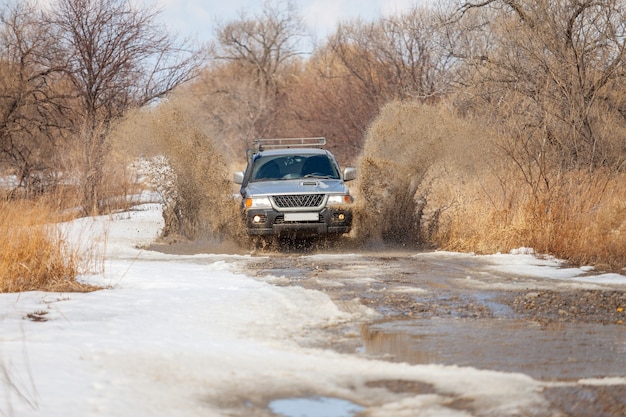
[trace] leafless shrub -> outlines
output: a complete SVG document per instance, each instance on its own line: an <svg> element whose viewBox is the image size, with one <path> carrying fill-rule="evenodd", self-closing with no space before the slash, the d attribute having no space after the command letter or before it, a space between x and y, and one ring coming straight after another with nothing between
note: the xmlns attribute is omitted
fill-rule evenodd
<svg viewBox="0 0 626 417"><path fill-rule="evenodd" d="M142 159L136 162L137 168L139 173L146 177L146 183L149 187L157 192L161 199L163 207L164 228L161 233L164 237L181 233L181 220L179 220L180 214L177 208L180 198L177 187L178 179L176 174L170 165L168 158L162 155L158 155L148 159Z"/></svg>
<svg viewBox="0 0 626 417"><path fill-rule="evenodd" d="M623 171L626 152L623 144L626 121L622 110L625 98L622 94L626 54L624 2L620 0L602 2L538 1L507 1L492 0L481 2L464 2L458 12L476 21L482 16L482 25L466 26L467 33L475 42L466 42L464 51L459 44L455 53L468 64L465 94L459 105L491 117L493 128L501 131L505 140L500 146L518 167L534 192L548 191L561 173L572 170L600 170Z"/></svg>

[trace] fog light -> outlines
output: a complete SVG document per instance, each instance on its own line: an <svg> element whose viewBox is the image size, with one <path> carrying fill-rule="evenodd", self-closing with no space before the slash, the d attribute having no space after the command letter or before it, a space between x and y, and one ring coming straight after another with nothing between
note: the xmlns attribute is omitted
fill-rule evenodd
<svg viewBox="0 0 626 417"><path fill-rule="evenodd" d="M338 215L338 220L343 221L345 220L345 215L342 213Z"/></svg>
<svg viewBox="0 0 626 417"><path fill-rule="evenodd" d="M259 223L261 221L261 217L259 215L255 215L253 218L253 222L255 223Z"/></svg>

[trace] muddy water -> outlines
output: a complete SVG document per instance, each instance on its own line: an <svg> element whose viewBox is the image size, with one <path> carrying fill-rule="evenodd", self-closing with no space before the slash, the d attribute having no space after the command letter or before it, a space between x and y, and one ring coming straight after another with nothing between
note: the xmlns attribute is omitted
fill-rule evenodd
<svg viewBox="0 0 626 417"><path fill-rule="evenodd" d="M351 417L355 414L363 410L364 408L346 400L329 397L310 397L308 398L291 398L275 400L270 402L269 407L274 414L286 417Z"/></svg>
<svg viewBox="0 0 626 417"><path fill-rule="evenodd" d="M626 325L584 322L585 317L570 317L568 321L547 322L531 315L516 313L512 306L513 298L537 289L563 287L576 292L575 284L495 273L477 258L408 253L397 251L362 252L358 254L271 254L266 258L254 258L248 266L252 273L277 285L294 285L324 291L340 305L347 300L356 300L382 314L376 322L362 324L358 346L341 347L334 343L335 348L385 360L415 364L437 364L467 366L489 370L524 373L540 380L573 380L626 375Z"/></svg>
<svg viewBox="0 0 626 417"><path fill-rule="evenodd" d="M304 287L325 292L340 306L357 302L380 313L377 321L364 323L360 326L360 338L338 336L329 348L395 362L468 366L489 370L524 373L537 379L549 381L618 376L626 376L626 324L585 322L586 316L570 317L565 321L546 321L529 313L520 314L512 307L512 300L516 297L542 290L559 288L576 294L580 284L497 273L477 257L419 253L405 249L371 248L337 248L332 250L274 251L255 253L242 266L244 273L275 285ZM244 249L204 242L174 244L162 249L173 253L249 253ZM626 288L612 288L622 291Z"/></svg>
<svg viewBox="0 0 626 417"><path fill-rule="evenodd" d="M516 319L486 319L476 320L441 318L423 320L418 319L382 322L370 325L363 325L361 335L364 353L392 361L416 364L438 364L468 366L483 369L510 372L520 372L541 380L575 380L584 378L626 375L626 336L623 326L580 323L554 323L543 325Z"/></svg>

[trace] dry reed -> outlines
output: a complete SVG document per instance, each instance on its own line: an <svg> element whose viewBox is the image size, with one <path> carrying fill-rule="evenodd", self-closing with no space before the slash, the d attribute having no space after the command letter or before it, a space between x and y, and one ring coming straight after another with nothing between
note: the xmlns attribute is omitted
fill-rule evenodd
<svg viewBox="0 0 626 417"><path fill-rule="evenodd" d="M0 201L0 292L19 292L35 290L50 291L89 291L95 288L77 282L76 278L79 273L79 254L71 248L62 233L54 227L49 226L50 223L59 219L57 212L41 202L19 201Z"/></svg>
<svg viewBox="0 0 626 417"><path fill-rule="evenodd" d="M382 240L394 243L411 243L451 250L484 253L507 252L518 247L530 247L540 253L550 254L579 265L595 265L598 269L621 271L626 265L626 175L606 170L565 172L558 170L544 172L549 176L549 186L535 187L507 155L503 155L495 144L507 139L495 135L475 120L460 117L443 106L428 106L415 102L389 103L370 127L364 151L359 163L358 200L356 220L357 237L364 240Z"/></svg>
<svg viewBox="0 0 626 417"><path fill-rule="evenodd" d="M508 251L517 247L531 247L540 253L551 254L579 265L594 265L600 269L618 271L626 266L626 177L601 173L593 175L578 172L565 175L557 186L540 194L534 194L521 184L513 182L504 189L494 183L489 184L484 178L458 186L457 194L467 198L457 198L454 205L441 217L438 234L434 237L438 245L446 249L482 253Z"/></svg>

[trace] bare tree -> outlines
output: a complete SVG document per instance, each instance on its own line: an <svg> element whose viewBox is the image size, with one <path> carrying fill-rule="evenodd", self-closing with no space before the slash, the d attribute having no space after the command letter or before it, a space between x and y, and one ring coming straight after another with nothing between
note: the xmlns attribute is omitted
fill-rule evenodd
<svg viewBox="0 0 626 417"><path fill-rule="evenodd" d="M49 14L48 21L54 34L55 48L50 51L58 66L62 66L79 103L77 108L74 128L83 151L83 207L86 213L99 212L100 188L103 184L103 168L108 149L107 136L113 123L131 108L145 105L165 96L178 86L194 77L200 65L200 53L186 41L179 42L166 31L157 21L158 12L147 9L135 8L130 0L57 0Z"/></svg>
<svg viewBox="0 0 626 417"><path fill-rule="evenodd" d="M474 86L472 102L478 98L489 106L485 113L494 115L494 123L515 140L503 147L520 168L529 183L535 188L540 186L550 188L552 179L559 171L585 168L592 172L597 169L624 170L626 151L624 130L626 126L624 85L626 56L626 4L621 0L598 1L588 0L487 0L480 2L464 2L459 4L457 16L466 17L482 13L484 25L474 27L475 39L487 40L477 56L476 49L459 54L474 70L466 84Z"/></svg>
<svg viewBox="0 0 626 417"><path fill-rule="evenodd" d="M336 33L329 39L329 45L351 75L359 81L365 94L372 100L384 103L392 99L419 98L425 99L440 97L447 92L451 82L450 75L455 62L444 48L443 38L444 28L433 9L422 7L416 7L404 14L382 18L380 21L369 23L357 20L340 26Z"/></svg>
<svg viewBox="0 0 626 417"><path fill-rule="evenodd" d="M267 0L260 15L249 19L243 12L239 20L219 25L217 31L217 42L213 48L214 57L218 60L233 62L249 68L254 77L255 82L267 96L276 95L278 91L281 71L284 65L299 54L299 42L305 37L305 26L290 0L274 2Z"/></svg>
<svg viewBox="0 0 626 417"><path fill-rule="evenodd" d="M46 31L34 6L26 2L5 9L0 22L0 160L16 174L18 187L24 189L28 194L43 186L42 179L47 174L52 175L55 146L64 128L62 116L67 107L66 93L60 84L60 68L47 65L44 55L52 46L52 40Z"/></svg>
<svg viewBox="0 0 626 417"><path fill-rule="evenodd" d="M250 16L243 13L234 21L219 24L216 31L216 39L210 50L214 65L204 75L201 88L204 92L203 100L212 110L211 117L215 126L221 126L222 137L228 141L234 142L234 148L244 147L243 143L254 137L275 135L279 103L294 73L294 62L299 61L301 42L305 36L305 27L291 0L265 1L262 11L258 15Z"/></svg>

